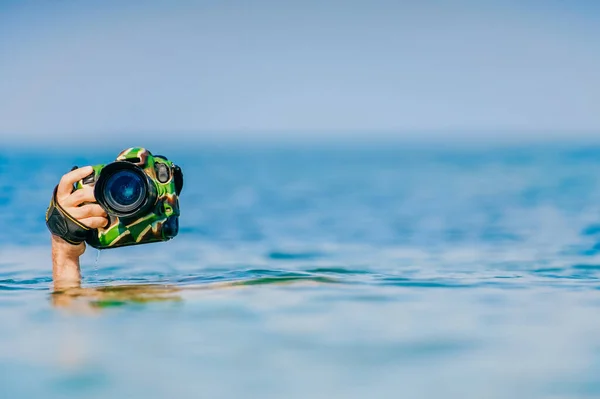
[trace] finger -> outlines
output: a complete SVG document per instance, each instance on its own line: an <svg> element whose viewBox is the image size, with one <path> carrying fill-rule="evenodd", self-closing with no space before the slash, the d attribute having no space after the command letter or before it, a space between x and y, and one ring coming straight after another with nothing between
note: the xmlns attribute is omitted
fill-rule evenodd
<svg viewBox="0 0 600 399"><path fill-rule="evenodd" d="M57 198L62 199L66 198L67 196L71 194L73 188L73 184L80 180L89 175L93 172L93 168L90 166L86 166L81 168L76 169L64 175L61 179L58 186L57 193Z"/></svg>
<svg viewBox="0 0 600 399"><path fill-rule="evenodd" d="M62 200L58 200L59 204L64 207L68 207L72 206L74 207L80 205L85 202L95 202L94 189L92 186L84 186L83 188L75 191L71 194Z"/></svg>
<svg viewBox="0 0 600 399"><path fill-rule="evenodd" d="M72 207L66 208L66 211L70 213L74 218L79 220L84 219L90 217L102 217L106 216L106 212L104 210L100 205L96 204L89 204L77 207Z"/></svg>
<svg viewBox="0 0 600 399"><path fill-rule="evenodd" d="M88 217L90 218L81 219L80 222L90 228L95 229L106 227L108 223L108 219L105 217Z"/></svg>

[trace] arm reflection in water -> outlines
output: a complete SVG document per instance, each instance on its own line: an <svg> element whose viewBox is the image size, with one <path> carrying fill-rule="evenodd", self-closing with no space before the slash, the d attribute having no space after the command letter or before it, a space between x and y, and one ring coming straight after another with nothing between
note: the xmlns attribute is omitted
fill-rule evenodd
<svg viewBox="0 0 600 399"><path fill-rule="evenodd" d="M177 294L182 290L174 286L153 284L106 286L84 288L79 286L60 287L55 284L53 293L51 295L51 302L56 307L73 309L71 310L93 312L104 308L120 306L131 304L142 304L151 302L170 301L174 302L181 301L181 296Z"/></svg>
<svg viewBox="0 0 600 399"><path fill-rule="evenodd" d="M252 286L279 285L299 285L310 286L326 284L340 284L340 280L332 277L300 272L273 271L274 275L266 276L253 274L250 270L248 276L239 280L232 281L210 282L199 283L192 285L177 286L168 284L112 285L84 288L77 284L63 284L59 281L55 281L54 290L51 296L52 304L56 307L64 308L91 313L96 312L103 308L166 301L177 302L182 300L183 293L189 298L194 293L200 293L204 294L221 292L225 289L240 288L247 288Z"/></svg>

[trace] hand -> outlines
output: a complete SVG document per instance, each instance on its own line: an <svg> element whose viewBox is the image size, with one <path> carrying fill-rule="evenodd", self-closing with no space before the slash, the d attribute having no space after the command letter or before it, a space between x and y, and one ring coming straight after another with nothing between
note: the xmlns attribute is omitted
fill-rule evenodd
<svg viewBox="0 0 600 399"><path fill-rule="evenodd" d="M93 170L91 166L87 166L76 169L64 175L61 179L57 189L56 200L61 207L74 218L84 225L93 229L101 228L106 226L108 222L107 215L103 208L96 203L93 186L84 186L84 188L77 190L73 192L73 185L78 181L91 174Z"/></svg>

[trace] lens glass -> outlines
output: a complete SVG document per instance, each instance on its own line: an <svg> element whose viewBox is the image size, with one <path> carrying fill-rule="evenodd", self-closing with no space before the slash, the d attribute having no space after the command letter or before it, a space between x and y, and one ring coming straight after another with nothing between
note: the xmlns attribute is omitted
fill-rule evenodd
<svg viewBox="0 0 600 399"><path fill-rule="evenodd" d="M109 177L104 187L105 196L110 206L116 210L122 212L127 212L135 210L143 201L146 194L146 189L145 182L139 174L129 170L121 170Z"/></svg>

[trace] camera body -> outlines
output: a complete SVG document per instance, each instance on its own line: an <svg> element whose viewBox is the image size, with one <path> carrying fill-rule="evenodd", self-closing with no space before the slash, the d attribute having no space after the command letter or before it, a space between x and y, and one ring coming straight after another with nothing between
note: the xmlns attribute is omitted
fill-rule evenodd
<svg viewBox="0 0 600 399"><path fill-rule="evenodd" d="M94 192L97 203L106 211L109 221L106 227L91 231L86 242L94 248L103 249L170 240L178 234L178 220L180 213L178 197L183 186L183 175L181 169L166 157L154 155L144 148L134 147L122 151L112 163L93 166L93 173L76 183L74 189L80 189L87 185L94 186Z"/></svg>

